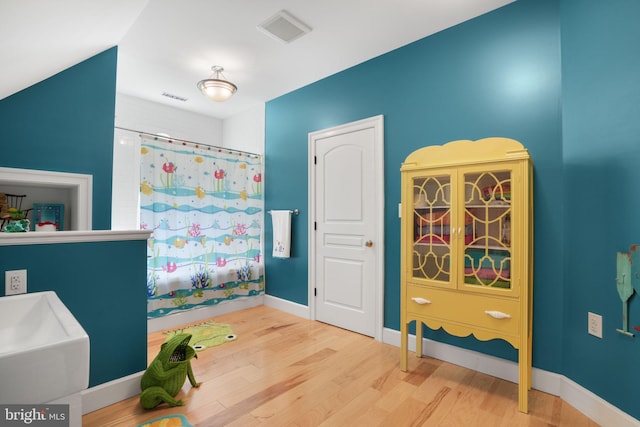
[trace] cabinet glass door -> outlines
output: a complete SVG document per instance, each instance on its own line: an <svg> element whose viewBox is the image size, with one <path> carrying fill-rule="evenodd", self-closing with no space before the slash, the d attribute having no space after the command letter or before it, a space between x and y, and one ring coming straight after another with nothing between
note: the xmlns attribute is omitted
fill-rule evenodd
<svg viewBox="0 0 640 427"><path fill-rule="evenodd" d="M512 170L492 171L465 172L464 176L465 211L464 226L464 283L468 285L475 285L479 287L508 289L512 289L511 274L511 256L512 252L511 239L512 202L511 194Z"/></svg>
<svg viewBox="0 0 640 427"><path fill-rule="evenodd" d="M412 177L413 201L413 220L411 226L413 230L412 251L412 277L419 279L451 283L451 235L450 231L451 211L451 176L444 174L438 176Z"/></svg>

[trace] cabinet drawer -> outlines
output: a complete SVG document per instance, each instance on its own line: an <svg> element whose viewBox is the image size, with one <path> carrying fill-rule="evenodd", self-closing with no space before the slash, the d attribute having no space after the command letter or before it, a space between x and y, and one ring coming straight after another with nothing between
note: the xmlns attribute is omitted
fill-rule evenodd
<svg viewBox="0 0 640 427"><path fill-rule="evenodd" d="M477 295L430 288L414 285L407 285L407 299L406 304L408 313L428 317L465 324L475 327L494 330L513 335L519 334L518 327L520 323L520 304L518 300L511 300L482 295ZM497 318L485 312L490 311L496 316L500 316L500 312L511 317Z"/></svg>

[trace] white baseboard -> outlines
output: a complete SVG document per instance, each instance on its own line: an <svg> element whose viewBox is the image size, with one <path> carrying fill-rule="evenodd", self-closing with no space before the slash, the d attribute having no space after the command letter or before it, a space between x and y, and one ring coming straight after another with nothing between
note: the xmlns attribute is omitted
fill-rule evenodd
<svg viewBox="0 0 640 427"><path fill-rule="evenodd" d="M147 324L147 329L148 333L164 330L207 319L229 313L265 304L264 303L264 294L255 296L239 298L222 302L212 306L208 306L191 310L178 312L157 318L148 319Z"/></svg>
<svg viewBox="0 0 640 427"><path fill-rule="evenodd" d="M296 303L276 297L268 295L265 295L264 301L264 305L271 307L290 314L306 319L310 319L310 310L308 306Z"/></svg>
<svg viewBox="0 0 640 427"><path fill-rule="evenodd" d="M83 413L82 400L82 396L80 392L78 392L71 395L63 397L47 403L50 404L62 404L69 405L69 410L68 427L82 427L82 417Z"/></svg>
<svg viewBox="0 0 640 427"><path fill-rule="evenodd" d="M535 368L532 368L532 388L557 396L603 427L640 427L640 422L590 391L562 375ZM432 340L423 339L423 351L424 355L451 363L515 383L518 383L518 363ZM400 332L392 329L384 328L383 333L383 342L398 347L400 346ZM415 352L415 335L409 335L409 350Z"/></svg>
<svg viewBox="0 0 640 427"><path fill-rule="evenodd" d="M591 419L603 427L636 427L640 426L640 421L629 415L575 382L563 377L564 381L562 385L561 398Z"/></svg>
<svg viewBox="0 0 640 427"><path fill-rule="evenodd" d="M140 385L141 378L144 372L137 373L95 386L81 392L82 398L82 413L86 414L118 402L140 394L141 390Z"/></svg>

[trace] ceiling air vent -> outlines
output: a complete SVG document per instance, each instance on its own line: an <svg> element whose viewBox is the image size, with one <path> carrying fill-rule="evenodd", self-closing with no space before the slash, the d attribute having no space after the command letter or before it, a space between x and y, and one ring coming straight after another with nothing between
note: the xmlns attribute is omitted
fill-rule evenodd
<svg viewBox="0 0 640 427"><path fill-rule="evenodd" d="M187 98L182 97L165 92L163 92L162 95L163 96L176 100L184 102L188 101L187 100Z"/></svg>
<svg viewBox="0 0 640 427"><path fill-rule="evenodd" d="M257 26L258 29L273 38L282 42L287 43L297 39L311 31L311 28L284 10L282 10L273 16Z"/></svg>

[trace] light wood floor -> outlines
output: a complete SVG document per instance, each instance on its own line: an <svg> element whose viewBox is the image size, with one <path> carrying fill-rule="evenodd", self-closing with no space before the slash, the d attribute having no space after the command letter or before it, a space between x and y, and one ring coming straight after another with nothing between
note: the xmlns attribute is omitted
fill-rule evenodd
<svg viewBox="0 0 640 427"><path fill-rule="evenodd" d="M261 306L214 318L217 322L230 324L239 339L200 352L192 364L196 380L204 383L198 388L192 388L187 380L178 397L184 400L185 406L172 408L162 405L152 410L142 410L137 396L83 416L83 427L133 426L164 415L182 413L196 426L394 426L597 426L591 420L557 397L533 389L529 395L529 414L521 414L517 408L517 385L509 382L435 359L410 357L409 372L399 371L400 348L378 342L370 338L321 323L307 320L265 306ZM155 357L165 337L160 331L149 335L149 362Z"/></svg>

